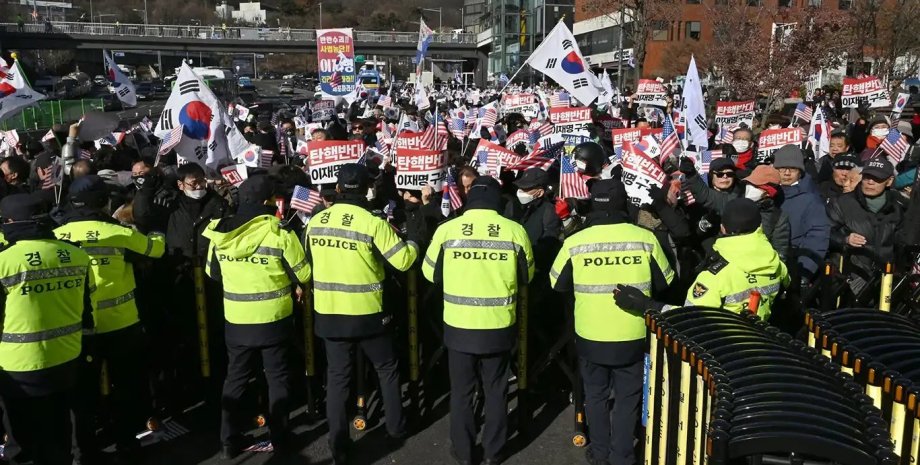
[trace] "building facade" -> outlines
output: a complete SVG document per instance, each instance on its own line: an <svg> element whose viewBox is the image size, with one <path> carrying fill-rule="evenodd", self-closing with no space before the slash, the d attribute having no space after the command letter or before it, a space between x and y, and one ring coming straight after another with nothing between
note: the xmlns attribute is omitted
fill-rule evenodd
<svg viewBox="0 0 920 465"><path fill-rule="evenodd" d="M652 25L650 37L645 43L646 55L643 64L644 77L652 78L659 77L671 78L664 63L667 58L669 49L686 46L685 41L700 41L704 47L713 40L713 25L709 8L713 6L737 1L746 2L749 6L769 8L780 14L784 11L813 7L846 10L853 7L854 0L674 0L677 11L677 20L660 22ZM630 62L633 46L628 40L630 27L628 15L624 15L625 31L622 52L618 41L621 21L620 11L597 11L598 0L575 0L575 20L573 32L586 59L593 68L605 68L614 74L622 59L625 76L631 76ZM770 28L772 23L766 22L763 27Z"/></svg>

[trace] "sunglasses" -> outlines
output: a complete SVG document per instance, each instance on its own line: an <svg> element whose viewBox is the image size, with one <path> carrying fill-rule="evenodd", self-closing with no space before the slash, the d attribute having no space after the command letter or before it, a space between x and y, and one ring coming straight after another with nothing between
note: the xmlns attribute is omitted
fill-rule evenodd
<svg viewBox="0 0 920 465"><path fill-rule="evenodd" d="M716 172L712 173L714 177L719 178L733 178L735 175L735 173L731 171L726 171L728 172Z"/></svg>

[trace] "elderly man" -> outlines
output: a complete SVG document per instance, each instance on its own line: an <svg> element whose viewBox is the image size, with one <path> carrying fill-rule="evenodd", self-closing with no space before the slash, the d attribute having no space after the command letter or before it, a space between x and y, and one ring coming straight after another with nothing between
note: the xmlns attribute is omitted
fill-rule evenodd
<svg viewBox="0 0 920 465"><path fill-rule="evenodd" d="M788 215L791 233L791 244L802 282L809 282L823 261L827 252L830 228L823 202L811 178L805 175L804 155L799 147L794 145L786 145L776 152L774 158L774 166L780 174L780 184L783 190L784 198L781 208Z"/></svg>
<svg viewBox="0 0 920 465"><path fill-rule="evenodd" d="M877 274L885 262L894 262L896 239L904 217L905 205L904 199L890 188L894 180L894 168L886 158L874 158L865 163L862 173L863 180L857 189L829 202L827 211L831 224L831 249L838 252L849 252L849 259L844 265L844 271L848 273L850 288L858 298L871 278ZM868 292L861 300L861 304L871 304L873 292Z"/></svg>

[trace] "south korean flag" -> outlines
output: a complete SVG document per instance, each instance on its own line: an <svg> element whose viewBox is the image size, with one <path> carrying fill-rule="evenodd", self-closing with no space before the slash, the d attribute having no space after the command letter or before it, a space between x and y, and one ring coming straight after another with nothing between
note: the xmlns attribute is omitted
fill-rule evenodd
<svg viewBox="0 0 920 465"><path fill-rule="evenodd" d="M162 138L173 128L181 124L183 128L183 138L174 149L180 157L205 167L216 169L218 165L230 160L230 154L225 124L231 120L226 115L225 108L199 76L194 73L187 63L183 63L178 74L174 88L158 121L154 132L156 136Z"/></svg>
<svg viewBox="0 0 920 465"><path fill-rule="evenodd" d="M550 77L563 87L583 105L587 106L600 97L602 102L607 102L611 97L597 78L590 70L586 64L574 37L561 20L529 58L527 63L534 69Z"/></svg>
<svg viewBox="0 0 920 465"><path fill-rule="evenodd" d="M104 63L106 70L106 78L111 84L118 99L126 106L134 107L137 103L136 98L136 92L134 84L125 76L117 66L107 51L103 50Z"/></svg>

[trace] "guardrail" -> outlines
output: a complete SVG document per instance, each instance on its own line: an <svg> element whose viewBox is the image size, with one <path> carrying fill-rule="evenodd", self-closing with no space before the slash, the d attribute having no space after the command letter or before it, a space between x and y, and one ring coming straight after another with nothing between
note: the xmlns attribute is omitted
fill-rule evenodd
<svg viewBox="0 0 920 465"><path fill-rule="evenodd" d="M225 29L219 26L171 25L158 25L71 22L52 22L49 31L48 26L42 23L27 23L20 29L16 23L0 23L0 30L9 33L50 33L101 36L121 36L134 37L237 40L316 41L316 29L267 28L240 26L229 26ZM376 31L354 31L355 42L370 42L415 44L418 40L418 32ZM448 44L466 44L475 45L478 41L475 33L434 33L432 42Z"/></svg>

